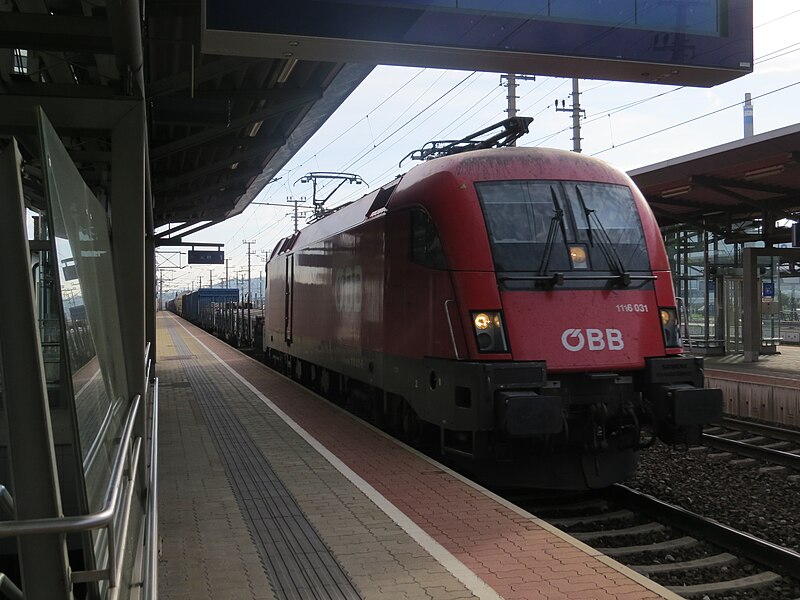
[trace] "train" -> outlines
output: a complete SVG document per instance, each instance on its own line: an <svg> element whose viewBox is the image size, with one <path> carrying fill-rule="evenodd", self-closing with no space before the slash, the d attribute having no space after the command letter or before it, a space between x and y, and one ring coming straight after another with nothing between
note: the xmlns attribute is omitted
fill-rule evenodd
<svg viewBox="0 0 800 600"><path fill-rule="evenodd" d="M626 479L635 471L638 454L657 439L672 445L698 445L703 425L721 418L721 390L704 388L702 358L684 355L669 263L657 222L640 191L625 173L598 159L556 149L501 147L443 153L414 167L391 182L277 242L267 264L263 340L264 359L275 368L413 444L428 448L488 485L571 490L601 488Z"/></svg>

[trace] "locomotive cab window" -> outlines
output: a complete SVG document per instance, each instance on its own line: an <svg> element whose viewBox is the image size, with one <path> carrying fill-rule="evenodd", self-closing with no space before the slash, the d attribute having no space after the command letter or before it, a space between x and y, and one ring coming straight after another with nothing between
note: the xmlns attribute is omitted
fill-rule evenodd
<svg viewBox="0 0 800 600"><path fill-rule="evenodd" d="M424 266L442 269L446 268L446 262L440 238L433 222L427 213L420 210L413 210L411 214L411 261Z"/></svg>
<svg viewBox="0 0 800 600"><path fill-rule="evenodd" d="M607 273L649 270L649 262L640 219L630 188L622 185L563 181L503 181L475 183L485 218L496 271L534 273L542 275L580 270Z"/></svg>

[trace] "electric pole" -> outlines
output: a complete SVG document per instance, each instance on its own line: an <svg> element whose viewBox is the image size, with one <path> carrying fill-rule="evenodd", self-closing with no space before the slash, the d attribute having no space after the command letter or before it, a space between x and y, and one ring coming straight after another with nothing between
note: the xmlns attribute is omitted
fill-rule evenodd
<svg viewBox="0 0 800 600"><path fill-rule="evenodd" d="M582 115L585 116L585 110L581 109L579 97L579 79L573 77L572 82L572 107L565 107L565 100L561 99L561 107L558 106L558 99L554 105L557 112L572 112L573 148L573 152L582 153L580 132L581 128L580 121Z"/></svg>
<svg viewBox="0 0 800 600"><path fill-rule="evenodd" d="M211 269L209 269L209 284L210 288L213 288L213 270Z"/></svg>
<svg viewBox="0 0 800 600"><path fill-rule="evenodd" d="M251 257L253 253L251 250L251 246L256 242L243 240L243 244L247 244L248 250L247 249L248 267L248 296L247 294L248 302L248 340L250 339L251 321L252 292L251 289Z"/></svg>
<svg viewBox="0 0 800 600"><path fill-rule="evenodd" d="M501 75L501 85L505 84L508 89L507 100L507 108L506 110L508 118L513 118L517 116L517 110L516 101L518 97L516 94L518 85L517 81L535 81L535 76L529 75L520 75L512 73ZM511 143L512 146L517 144Z"/></svg>
<svg viewBox="0 0 800 600"><path fill-rule="evenodd" d="M304 197L297 198L293 197L288 197L288 202L293 205L293 215L294 231L295 233L299 231L299 218L305 216L305 213L299 211L299 205L305 201Z"/></svg>
<svg viewBox="0 0 800 600"><path fill-rule="evenodd" d="M225 287L230 287L229 278L229 263L230 259L226 257L225 272Z"/></svg>

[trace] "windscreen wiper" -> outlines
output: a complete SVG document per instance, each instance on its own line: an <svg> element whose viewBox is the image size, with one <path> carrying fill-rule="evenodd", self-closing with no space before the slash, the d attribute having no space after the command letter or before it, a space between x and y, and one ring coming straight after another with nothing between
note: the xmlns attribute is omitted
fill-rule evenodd
<svg viewBox="0 0 800 600"><path fill-rule="evenodd" d="M580 189L577 185L575 187L578 198L586 217L587 232L590 244L594 246L594 239L597 238L597 244L609 265L616 271L621 285L626 286L630 284L630 275L627 271L620 257L605 228L594 210L587 207ZM591 223L593 217L598 229L598 235L595 236Z"/></svg>
<svg viewBox="0 0 800 600"><path fill-rule="evenodd" d="M566 241L566 232L563 217L563 210L561 207L554 189L551 185L550 189L554 207L554 213L551 219L546 242L545 250L539 270L539 275L543 277L547 273L552 252L558 230L560 228L562 235L562 239ZM553 285L558 285L563 283L563 273L557 273L553 275L552 282Z"/></svg>

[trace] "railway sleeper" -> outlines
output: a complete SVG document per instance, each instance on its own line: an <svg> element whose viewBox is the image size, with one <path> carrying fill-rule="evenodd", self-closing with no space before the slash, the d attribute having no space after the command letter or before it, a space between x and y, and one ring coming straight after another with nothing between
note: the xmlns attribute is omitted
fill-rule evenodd
<svg viewBox="0 0 800 600"><path fill-rule="evenodd" d="M612 557L619 557L628 556L644 552L663 552L692 547L699 544L698 540L690 536L686 536L651 544L632 546L617 547L595 548L600 552Z"/></svg>
<svg viewBox="0 0 800 600"><path fill-rule="evenodd" d="M632 569L644 575L651 575L700 569L711 568L718 568L730 565L738 561L737 557L729 553L721 553L716 555L688 561L659 564L643 565L627 565Z"/></svg>
<svg viewBox="0 0 800 600"><path fill-rule="evenodd" d="M635 515L632 511L625 509L621 510L596 514L552 519L548 519L548 522L558 527L568 527L576 525L611 521L632 519Z"/></svg>
<svg viewBox="0 0 800 600"><path fill-rule="evenodd" d="M662 524L653 522L627 528L601 531L583 532L577 532L571 531L569 535L581 541L587 542L605 538L616 538L634 535L640 535L665 531L666 527Z"/></svg>
<svg viewBox="0 0 800 600"><path fill-rule="evenodd" d="M773 585L782 580L782 576L770 571L766 571L755 575L741 578L733 580L693 585L685 586L667 586L667 589L684 597L702 597L708 595L715 594L728 593L742 590L757 589Z"/></svg>
<svg viewBox="0 0 800 600"><path fill-rule="evenodd" d="M543 505L534 507L535 514L540 517L549 513L561 513L569 511L581 511L591 509L602 511L608 509L608 501L602 498L592 498L583 501L562 505L550 504L552 505ZM515 498L515 502L519 503L522 501Z"/></svg>

